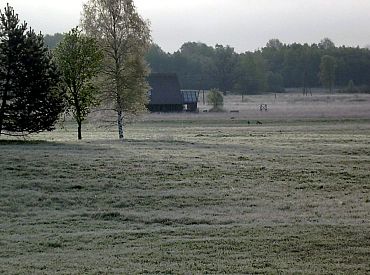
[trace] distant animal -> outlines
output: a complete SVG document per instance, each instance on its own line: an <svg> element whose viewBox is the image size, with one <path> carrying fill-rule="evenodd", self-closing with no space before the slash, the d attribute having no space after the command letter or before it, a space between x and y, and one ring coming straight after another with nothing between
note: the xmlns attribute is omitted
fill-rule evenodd
<svg viewBox="0 0 370 275"><path fill-rule="evenodd" d="M268 105L266 104L261 104L260 107L260 111L267 111L268 109Z"/></svg>
<svg viewBox="0 0 370 275"><path fill-rule="evenodd" d="M262 122L258 121L255 123L258 124L262 125Z"/></svg>

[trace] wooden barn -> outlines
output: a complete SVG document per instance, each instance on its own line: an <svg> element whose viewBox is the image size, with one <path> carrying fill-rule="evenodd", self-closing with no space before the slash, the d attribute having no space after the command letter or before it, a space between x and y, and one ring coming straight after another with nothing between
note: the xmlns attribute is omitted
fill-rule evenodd
<svg viewBox="0 0 370 275"><path fill-rule="evenodd" d="M177 75L174 73L153 73L148 77L148 81L151 88L149 92L149 102L148 107L149 111L154 112L182 112L184 109L184 101L179 82Z"/></svg>

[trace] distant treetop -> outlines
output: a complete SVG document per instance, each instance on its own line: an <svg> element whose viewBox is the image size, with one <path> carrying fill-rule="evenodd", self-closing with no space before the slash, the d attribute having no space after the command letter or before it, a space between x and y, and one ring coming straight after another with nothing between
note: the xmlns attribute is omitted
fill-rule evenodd
<svg viewBox="0 0 370 275"><path fill-rule="evenodd" d="M63 40L64 36L65 35L60 33L56 33L52 35L50 35L48 34L44 36L44 40L45 44L49 49L53 49L56 48L59 43Z"/></svg>

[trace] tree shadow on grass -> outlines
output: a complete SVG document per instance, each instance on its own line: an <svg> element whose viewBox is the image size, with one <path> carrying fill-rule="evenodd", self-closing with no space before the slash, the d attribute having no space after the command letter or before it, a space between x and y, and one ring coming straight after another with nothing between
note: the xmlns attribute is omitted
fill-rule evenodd
<svg viewBox="0 0 370 275"><path fill-rule="evenodd" d="M27 140L14 139L10 140L0 140L0 145L36 145L45 144L49 144L53 145L54 143L55 145L58 143L52 142L51 142L43 140Z"/></svg>
<svg viewBox="0 0 370 275"><path fill-rule="evenodd" d="M57 150L69 149L80 150L92 148L96 148L97 147L93 145L88 143L72 143L56 141L38 140L16 139L11 139L7 140L0 140L0 146L29 146L33 147L33 146L37 147L42 146L39 148L46 148L44 147L59 149Z"/></svg>

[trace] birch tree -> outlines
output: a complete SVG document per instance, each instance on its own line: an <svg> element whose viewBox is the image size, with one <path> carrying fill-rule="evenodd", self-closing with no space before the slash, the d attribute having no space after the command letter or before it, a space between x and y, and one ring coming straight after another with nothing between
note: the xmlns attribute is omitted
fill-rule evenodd
<svg viewBox="0 0 370 275"><path fill-rule="evenodd" d="M149 26L148 22L144 21L138 13L134 4L133 0L90 0L83 6L82 25L87 34L97 39L104 54L102 75L106 99L115 106L114 108L117 113L117 123L119 136L120 140L124 138L125 114L137 114L144 111L148 102L148 93L149 87L146 80L149 71L146 63L144 57L149 47L151 40Z"/></svg>

